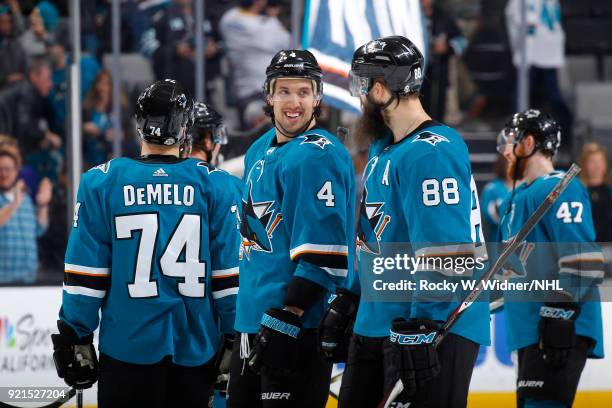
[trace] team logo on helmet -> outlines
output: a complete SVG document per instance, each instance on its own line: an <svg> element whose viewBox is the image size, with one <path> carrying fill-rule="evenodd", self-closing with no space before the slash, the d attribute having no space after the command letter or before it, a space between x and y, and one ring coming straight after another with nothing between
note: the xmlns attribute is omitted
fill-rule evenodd
<svg viewBox="0 0 612 408"><path fill-rule="evenodd" d="M386 43L383 41L377 40L373 40L366 45L366 51L369 52L375 52L382 51L384 48Z"/></svg>

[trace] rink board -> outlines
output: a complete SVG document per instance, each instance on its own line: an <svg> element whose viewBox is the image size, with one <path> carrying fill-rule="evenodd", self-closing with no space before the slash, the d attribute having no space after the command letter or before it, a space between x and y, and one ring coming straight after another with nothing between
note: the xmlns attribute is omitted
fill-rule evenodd
<svg viewBox="0 0 612 408"><path fill-rule="evenodd" d="M57 378L52 360L50 334L55 331L55 324L61 301L61 287L23 287L21 288L0 288L0 387L17 386L63 386L62 381ZM493 346L481 350L472 378L469 407L485 407L495 403L496 408L514 407L514 369L511 362L511 357L504 343L503 316L496 316L492 320ZM605 347L608 357L601 360L589 360L582 376L575 407L612 407L612 360L612 304L605 302L602 306L604 319ZM95 404L95 387L85 392L85 404ZM339 380L332 385L332 394L338 393ZM331 397L328 407L336 407L335 400ZM343 367L335 367L334 374L340 373ZM37 406L42 404L23 405L26 406Z"/></svg>

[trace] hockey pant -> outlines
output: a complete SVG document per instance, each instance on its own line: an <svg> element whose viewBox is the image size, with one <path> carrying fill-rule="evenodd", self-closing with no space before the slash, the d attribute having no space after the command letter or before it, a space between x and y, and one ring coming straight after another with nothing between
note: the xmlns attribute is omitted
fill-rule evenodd
<svg viewBox="0 0 612 408"><path fill-rule="evenodd" d="M329 394L332 365L323 359L318 349L316 329L306 329L301 339L298 368L294 373L286 376L277 376L262 370L260 375L255 374L248 366L246 358L253 342L254 334L242 335L238 332L235 339L230 370L227 408L275 408L279 407L306 408L324 408Z"/></svg>
<svg viewBox="0 0 612 408"><path fill-rule="evenodd" d="M114 359L105 354L100 353L98 385L98 408L131 408L136 407L159 408L198 408L207 407L213 390L213 386L216 379L216 371L214 365L214 358L210 361L203 365L191 367L177 365L172 362L170 357L166 357L159 363L148 365L131 364Z"/></svg>
<svg viewBox="0 0 612 408"><path fill-rule="evenodd" d="M407 398L402 395L390 406L396 408L404 407L417 408L427 407L434 408L446 408L465 407L473 368L478 354L479 345L460 336L449 334L441 344L438 350L440 365L440 372L434 379L429 382L424 390L411 398ZM368 337L353 334L349 348L349 354L342 380L339 397L339 408L373 408L377 407L384 395L383 342L386 338Z"/></svg>

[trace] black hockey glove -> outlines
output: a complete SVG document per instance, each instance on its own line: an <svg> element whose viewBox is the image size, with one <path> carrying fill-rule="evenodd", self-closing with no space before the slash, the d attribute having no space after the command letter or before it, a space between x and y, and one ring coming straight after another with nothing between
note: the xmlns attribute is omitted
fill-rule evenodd
<svg viewBox="0 0 612 408"><path fill-rule="evenodd" d="M299 342L302 332L302 325L298 316L290 311L275 308L271 308L263 315L259 331L255 337L250 355L248 364L255 373L260 373L262 369L271 372L281 375L285 375L290 373L295 369L297 365Z"/></svg>
<svg viewBox="0 0 612 408"><path fill-rule="evenodd" d="M544 362L554 368L558 368L562 367L567 363L571 350L576 345L575 322L580 312L580 306L574 302L563 302L561 303L545 303L540 309L539 334L539 346Z"/></svg>
<svg viewBox="0 0 612 408"><path fill-rule="evenodd" d="M58 319L57 324L59 330L59 334L52 334L51 337L54 348L53 356L57 372L59 377L64 379L67 385L79 389L83 389L90 388L97 380L97 374L98 362L96 353L93 343L93 333L80 339L73 329L66 323Z"/></svg>
<svg viewBox="0 0 612 408"><path fill-rule="evenodd" d="M359 302L359 297L346 289L342 288L337 288L337 295L330 305L322 320L318 330L319 338L319 345L322 353L327 360L334 363L345 362L348 356L348 348L358 306Z"/></svg>
<svg viewBox="0 0 612 408"><path fill-rule="evenodd" d="M226 398L230 369L231 359L234 339L234 335L227 334L223 334L221 338L219 349L216 356L215 365L217 376L214 387L219 393L221 397Z"/></svg>
<svg viewBox="0 0 612 408"><path fill-rule="evenodd" d="M438 334L439 325L435 321L424 319L412 319L407 321L402 318L393 320L390 336L383 344L385 375L385 389L390 389L399 378L402 382L404 387L403 395L411 396L422 389L428 381L438 375L440 368L437 352L433 344L433 340Z"/></svg>

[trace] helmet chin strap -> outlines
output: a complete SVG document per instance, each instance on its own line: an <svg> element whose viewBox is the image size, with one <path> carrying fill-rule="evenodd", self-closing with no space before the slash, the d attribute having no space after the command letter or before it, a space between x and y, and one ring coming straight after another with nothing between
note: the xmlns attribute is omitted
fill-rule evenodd
<svg viewBox="0 0 612 408"><path fill-rule="evenodd" d="M392 104L397 98L396 94L392 94L387 101L381 104L382 103L375 102L370 98L370 94L369 92L366 96L367 101L373 105L377 107L382 111L384 110Z"/></svg>
<svg viewBox="0 0 612 408"><path fill-rule="evenodd" d="M521 161L529 158L534 155L537 150L535 147L531 153L525 156L520 156L516 154L516 148L517 144L513 144L513 153L516 159L513 174L512 173L513 183L512 192L506 210L506 215L510 213L515 194L516 184L518 180L518 176L520 169Z"/></svg>

